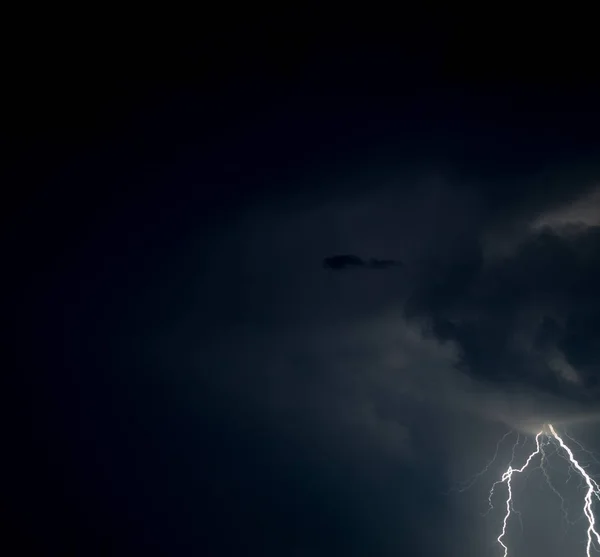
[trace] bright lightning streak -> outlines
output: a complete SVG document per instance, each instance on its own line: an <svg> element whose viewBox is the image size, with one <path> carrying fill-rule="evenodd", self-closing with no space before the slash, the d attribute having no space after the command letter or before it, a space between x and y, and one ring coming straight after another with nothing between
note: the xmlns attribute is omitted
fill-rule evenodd
<svg viewBox="0 0 600 557"><path fill-rule="evenodd" d="M536 457L540 454L540 462L539 467L550 489L561 500L561 510L566 522L573 524L569 519L564 499L552 482L547 467L547 454L545 447L551 441L567 455L558 453L569 465L569 480L573 472L578 473L582 481L587 487L586 494L584 500L583 514L588 522L587 534L586 557L591 557L591 552L594 542L600 547L600 535L596 529L596 523L593 511L593 501L594 497L600 500L600 485L586 472L585 467L580 464L575 457L573 452L559 435L550 423L536 434L535 441L536 446L534 451L530 453L525 462L520 468L513 467L515 452L519 444L519 440L513 445L511 459L507 469L502 475L492 486L488 496L489 506L488 512L494 508L492 501L496 487L500 484L507 484L507 497L505 501L505 513L502 524L502 529L497 541L503 549L503 557L508 557L508 547L503 541L506 535L509 521L512 513L521 518L520 513L513 508L513 489L512 482L514 474L522 474ZM488 469L497 456L498 448L505 435L498 444L494 457L482 472L475 477L479 477ZM590 455L594 456L578 443L567 436L583 451Z"/></svg>
<svg viewBox="0 0 600 557"><path fill-rule="evenodd" d="M573 452L551 424L546 424L537 434L535 438L535 449L530 453L521 467L513 466L516 456L517 449L524 447L526 441L521 445L519 435L512 447L511 459L506 470L499 479L492 484L488 498L489 508L485 515L494 509L493 503L496 487L500 484L506 484L507 490L507 496L504 503L505 511L503 519L501 532L497 539L498 544L503 548L503 557L508 557L509 550L504 541L511 515L515 514L519 518L522 528L521 513L514 508L513 489L512 481L515 474L522 474L539 455L539 466L534 469L540 469L549 488L560 500L560 506L565 522L572 525L576 522L569 520L565 499L552 482L550 472L551 468L547 458L555 454L568 463L568 482L573 474L577 474L585 491L583 510L581 517L587 519L587 534L586 557L591 557L592 548L600 552L600 534L597 529L593 508L594 497L600 501L600 484L590 475L586 471L587 466L580 464ZM459 493L471 487L496 461L501 443L513 432L508 432L498 441L493 458L487 463L483 470L478 473L463 487L458 489ZM600 463L591 452L586 449L578 442L565 434L564 436L568 439L595 462ZM548 453L547 446L552 444L552 450Z"/></svg>
<svg viewBox="0 0 600 557"><path fill-rule="evenodd" d="M564 436L568 438L571 442L575 444L579 447L581 451L585 452L596 464L600 465L600 462L594 453L586 449L576 440L565 432L564 431Z"/></svg>
<svg viewBox="0 0 600 557"><path fill-rule="evenodd" d="M497 539L498 543L504 548L504 557L507 557L508 553L508 547L504 544L502 540L506 533L507 524L511 514L512 506L512 479L513 473L522 473L528 466L534 457L541 452L540 441L540 437L544 432L539 432L536 436L536 450L530 454L524 465L520 468L513 468L511 463L499 482L506 483L508 491L508 496L506 500L506 513L503 522L502 532ZM490 493L490 500L493 492L493 487Z"/></svg>
<svg viewBox="0 0 600 557"><path fill-rule="evenodd" d="M565 499L556 488L553 483L551 479L550 475L546 466L547 456L548 456L544 449L543 443L541 447L542 457L540 463L540 468L543 474L545 479L548 486L555 495L560 499L561 505L561 509L565 522L571 525L575 524L569 520ZM571 467L568 468L569 472L571 471Z"/></svg>
<svg viewBox="0 0 600 557"><path fill-rule="evenodd" d="M593 539L600 545L600 536L595 528L595 519L592 506L594 496L600 497L600 486L587 473L575 458L572 451L564 442L562 438L557 434L553 426L549 423L548 427L552 435L558 442L561 447L567 454L572 465L579 474L584 478L588 488L585 498L584 513L588 521L586 553L587 557L591 557L591 550Z"/></svg>

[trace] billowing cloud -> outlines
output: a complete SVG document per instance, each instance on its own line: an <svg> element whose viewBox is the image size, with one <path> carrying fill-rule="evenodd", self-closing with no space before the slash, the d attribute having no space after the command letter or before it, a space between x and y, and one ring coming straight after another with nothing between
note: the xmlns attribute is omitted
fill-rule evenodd
<svg viewBox="0 0 600 557"><path fill-rule="evenodd" d="M483 240L490 227L481 215L485 195L436 180L417 190L378 189L348 202L333 199L283 214L267 209L248 212L220 237L205 262L207 270L197 284L202 311L190 307L189 318L167 338L155 343L161 350L154 360L173 370L188 408L198 404L198 393L220 402L206 421L262 424L254 436L268 435L277 446L285 439L286 450L301 462L310 453L311 466L301 472L308 483L338 485L335 476L361 487L349 507L361 527L361 535L352 539L355 549L375 544L385 555L407 546L422 547L417 540L433 532L445 541L447 554L478 555L488 531L473 532L465 523L448 519L446 505L478 514L487 496L483 484L462 499L442 495L456 481L463 480L488 461L499 437L509 428L530 433L548 418L565 423L595 419L598 413L594 385L594 332L578 321L595 314L593 298L598 270L594 255L598 232L592 226L573 235L558 234L551 229L529 230L512 255L486 259ZM408 260L400 273L325 272L316 262L323 250L339 254L344 244L359 253L392 252ZM363 268L365 259L344 255L341 262ZM410 525L416 536L398 535L398 524ZM323 544L313 531L303 540L307 546ZM258 439L253 449L259 461L266 450ZM515 212L512 206L503 216L506 227ZM289 497L299 497L295 488L287 487ZM368 510L374 507L387 509L384 514ZM462 553L467 539L471 550Z"/></svg>
<svg viewBox="0 0 600 557"><path fill-rule="evenodd" d="M477 251L464 254L434 280L420 284L407 305L408 317L424 316L438 339L453 341L460 347L462 367L483 381L491 381L501 385L530 385L542 390L590 401L598 399L600 353L594 340L600 332L598 289L600 282L600 267L597 255L600 249L600 227L586 227L567 235L548 229L533 233L524 240L513 255L486 263Z"/></svg>
<svg viewBox="0 0 600 557"><path fill-rule="evenodd" d="M122 515L140 514L152 530L195 548L202 537L230 554L249 546L263 548L266 554L356 555L441 554L479 557L492 532L471 528L487 495L479 484L463 499L446 494L450 486L484 466L507 427L530 433L547 419L584 424L598 416L599 265L600 231L590 220L585 226L532 226L538 216L555 212L587 193L586 186L569 183L569 192L500 187L440 173L407 174L399 170L375 183L351 184L352 196L338 186L307 194L302 204L273 200L241 207L165 249L150 273L110 272L97 263L99 280L89 280L89 261L47 299L46 323L55 323L57 314L67 324L51 348L62 357L64 345L72 345L71 358L90 375L82 374L85 392L77 406L90 433L94 454L102 454L102 470L117 471L135 501ZM169 231L196 229L197 216L189 209L190 223L170 223ZM139 269L148 269L149 254L138 245ZM121 423L111 413L136 430L132 439L120 431ZM106 395L103 414L94 398L104 387ZM532 557L565 555L555 546ZM131 472L122 472L122 454L129 455ZM111 434L94 434L95 424L102 424ZM144 482L135 481L139 465L144 469ZM149 282L141 285L131 279L142 275ZM230 523L235 522L237 538L230 537ZM119 238L123 235L98 233L98 237ZM54 373L49 384L58 389Z"/></svg>
<svg viewBox="0 0 600 557"><path fill-rule="evenodd" d="M557 230L579 227L591 227L600 226L600 187L595 187L590 191L568 203L542 214L535 218L532 223L532 227L539 230L548 227Z"/></svg>

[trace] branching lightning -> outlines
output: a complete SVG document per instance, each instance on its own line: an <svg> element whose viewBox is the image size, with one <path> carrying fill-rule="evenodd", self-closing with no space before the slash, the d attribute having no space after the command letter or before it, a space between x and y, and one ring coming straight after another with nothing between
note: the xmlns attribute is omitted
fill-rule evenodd
<svg viewBox="0 0 600 557"><path fill-rule="evenodd" d="M600 536L595 528L595 518L593 512L593 497L600 498L600 487L593 478L591 478L575 458L571 449L565 444L563 440L556 432L553 426L550 423L548 426L551 433L554 438L559 444L562 449L566 452L572 465L575 469L584 479L588 488L585 496L584 513L588 521L586 555L590 557L592 545L594 539L600 546Z"/></svg>
<svg viewBox="0 0 600 557"><path fill-rule="evenodd" d="M512 506L512 477L514 473L522 473L529 465L533 458L541 452L540 440L541 432L536 435L536 450L530 454L524 465L520 468L513 468L511 463L503 475L500 481L495 483L490 494L490 501L495 487L499 483L506 483L508 491L508 496L506 500L506 513L503 522L502 531L497 540L500 545L504 548L504 557L507 557L508 553L508 548L502 541L506 533L507 524L511 514Z"/></svg>
<svg viewBox="0 0 600 557"><path fill-rule="evenodd" d="M521 522L521 513L514 508L513 489L513 479L524 474L526 470L540 470L550 490L558 497L565 524L572 525L576 522L570 519L566 501L551 479L551 467L547 457L556 454L565 460L568 465L567 483L574 474L580 477L580 486L585 492L581 517L587 521L586 557L592 557L592 551L600 552L600 535L594 514L594 500L600 501L600 484L586 470L587 466L580 463L572 450L558 433L552 424L547 424L535 435L535 447L520 467L514 466L517 449L525 444L520 445L520 435L513 444L510 463L499 479L492 484L488 497L489 507L485 515L495 508L493 502L498 486L506 485L506 497L503 504L504 512L500 534L495 538L502 549L503 557L509 557L509 549L506 540L509 525L512 515L516 515ZM488 472L497 459L500 445L513 432L508 432L498 441L494 456L480 472L470 481L457 489L461 492L470 488L482 475ZM579 443L565 433L565 437L596 463L600 464L599 460ZM539 461L537 467L533 464Z"/></svg>

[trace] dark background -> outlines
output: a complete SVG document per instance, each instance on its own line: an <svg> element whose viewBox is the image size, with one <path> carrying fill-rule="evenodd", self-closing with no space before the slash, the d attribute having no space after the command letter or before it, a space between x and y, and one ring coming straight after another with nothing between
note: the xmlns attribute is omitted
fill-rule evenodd
<svg viewBox="0 0 600 557"><path fill-rule="evenodd" d="M141 20L121 27L45 24L28 25L5 50L4 247L10 383L5 460L10 539L21 555L334 554L459 554L445 536L454 519L470 525L468 515L451 518L453 502L441 495L452 479L476 470L448 440L453 434L483 464L503 427L466 425L465 418L447 419L437 398L429 411L370 382L382 348L350 348L390 306L398 309L399 329L418 325L428 342L455 343L461 355L456 368L494 393L517 392L552 412L596 413L598 367L597 224L573 240L549 232L533 239L508 263L484 268L479 242L491 228L508 237L526 220L585 194L598 177L599 90L593 64L592 36L578 23L540 33L541 24L523 22L509 31L500 19L474 24L459 18L402 18L386 25L358 20L346 28L308 15L262 18L255 14L205 17L199 25ZM565 386L556 376L530 372L538 364L505 348L517 315L534 297L542 324L537 347L559 347L584 382ZM354 254L362 245L380 251L359 256L408 259L408 276L329 277L320 264L333 250ZM347 203L368 206L383 183L384 198L375 197L377 207L401 207L387 215L391 226L405 226L399 242L380 219L366 229L337 223L335 242L324 237ZM422 176L442 182L433 189L437 213L419 204ZM382 422L347 422L373 403ZM428 365L413 340L418 378ZM410 431L410 458L394 444ZM447 440L436 443L428 433L445 430ZM475 315L476 321L457 325L456 316ZM481 540L460 554L481 551ZM460 394L443 395L464 407ZM422 211L401 212L414 202ZM362 361L364 371L347 371Z"/></svg>

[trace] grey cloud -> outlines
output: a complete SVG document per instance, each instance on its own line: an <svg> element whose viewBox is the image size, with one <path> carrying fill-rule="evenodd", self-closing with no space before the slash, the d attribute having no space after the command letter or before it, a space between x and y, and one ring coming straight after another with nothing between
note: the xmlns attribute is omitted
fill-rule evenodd
<svg viewBox="0 0 600 557"><path fill-rule="evenodd" d="M519 421L527 420L527 414L550 413L560 407L567 413L578 410L570 404L594 403L595 362L593 329L575 333L593 322L595 286L598 282L594 227L571 234L558 233L553 229L524 229L516 251L504 257L486 258L485 239L490 228L510 228L512 220L532 221L531 216L550 207L557 207L569 197L555 188L546 199L537 197L538 205L528 200L523 210L518 201L496 213L486 212L486 193L438 179L420 181L420 188L376 188L351 200L329 200L282 214L264 209L247 215L220 245L219 251L240 253L238 272L226 273L232 280L226 298L213 297L203 308L218 321L225 316L228 323L251 318L255 327L276 327L298 332L306 328L372 319L395 310L442 343L450 344L457 356L444 367L450 384L444 398L454 406L481 407L468 392L487 392L486 403L494 415L519 414ZM381 246L388 252L399 253L407 263L402 272L373 277L373 273L323 273L315 264L315 255L324 249L335 254L341 244L357 246L363 253ZM368 261L355 255L332 256L335 264L365 268ZM410 386L421 397L432 399L432 389ZM221 269L223 262L218 259L209 266ZM213 277L223 287L223 274ZM217 289L209 278L208 292ZM437 386L445 384L436 376ZM456 373L448 374L454 364Z"/></svg>
<svg viewBox="0 0 600 557"><path fill-rule="evenodd" d="M357 555L366 546L381 548L381 555L394 554L429 535L444 540L446 555L480 555L490 532L473 533L463 520L446 533L449 511L464 504L440 495L452 484L485 464L505 423L526 432L550 415L565 421L595 415L593 359L597 356L590 326L595 304L597 230L590 228L567 233L518 225L516 249L504 256L485 257L485 238L490 229L510 230L514 221L532 222L531 213L557 204L554 199L522 211L517 202L496 211L486 209L488 194L440 180L423 180L418 188L378 188L351 199L329 199L282 212L276 207L256 207L211 238L214 243L194 281L195 302L186 306L188 314L171 333L152 344L161 352L152 356L179 385L180 405L196 410L204 404L203 421L214 425L221 444L220 424L233 422L251 441L232 457L256 461L239 481L257 476L268 486L272 472L259 469L262 462L271 458L268 445L283 446L302 481L291 478L284 488L265 488L275 507L282 498L296 497L308 509L320 508L321 500L342 501L362 531L350 542ZM360 254L397 254L405 264L401 272L326 272L318 264L324 254L344 254L346 248ZM347 253L337 262L345 269L369 269L369 260ZM487 498L483 487L476 486L465 516ZM308 552L318 535L309 533L303 541Z"/></svg>
<svg viewBox="0 0 600 557"><path fill-rule="evenodd" d="M535 228L551 227L558 230L569 225L580 226L600 226L600 187L595 187L590 191L568 203L552 211L547 212L538 216L531 225Z"/></svg>
<svg viewBox="0 0 600 557"><path fill-rule="evenodd" d="M500 385L530 385L541 390L581 400L596 401L600 392L600 351L596 340L600 334L600 306L598 292L600 281L600 227L586 227L564 234L548 228L530 234L512 255L486 262L477 247L467 251L449 267L436 274L436 278L420 285L405 306L408 318L424 318L428 328L439 340L455 342L460 349L462 368L481 380L495 382Z"/></svg>

